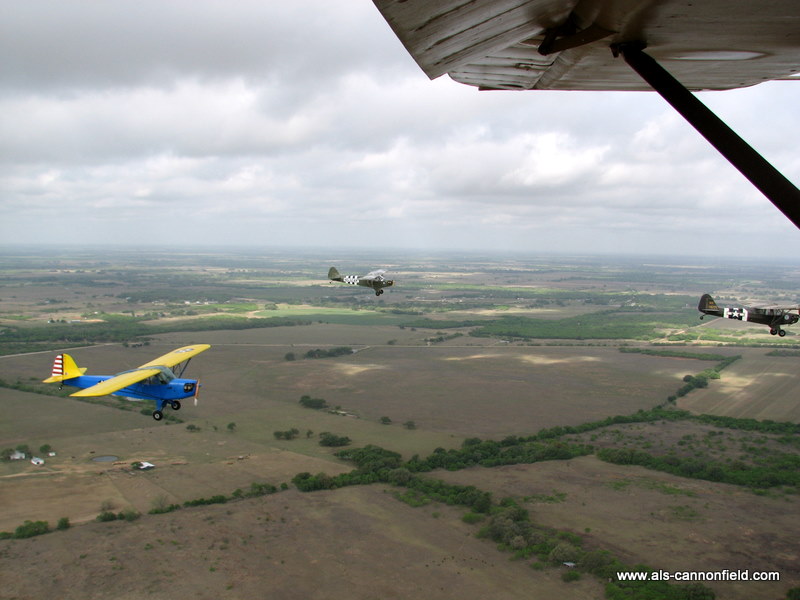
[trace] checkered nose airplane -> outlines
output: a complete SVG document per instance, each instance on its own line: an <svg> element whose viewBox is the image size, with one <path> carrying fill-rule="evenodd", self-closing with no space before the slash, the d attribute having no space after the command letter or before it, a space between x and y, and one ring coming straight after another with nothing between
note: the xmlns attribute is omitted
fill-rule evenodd
<svg viewBox="0 0 800 600"><path fill-rule="evenodd" d="M77 397L92 397L112 395L134 400L151 400L156 404L152 417L159 422L163 417L163 410L168 404L172 410L179 410L183 399L194 397L196 403L200 385L199 381L181 378L192 357L210 349L210 344L200 344L192 346L187 346L172 351L135 369L113 375L86 375L86 367L78 367L73 357L66 353L57 355L54 361L51 377L42 382L47 383L57 383L82 389L70 395Z"/></svg>
<svg viewBox="0 0 800 600"><path fill-rule="evenodd" d="M352 285L357 285L370 288L374 290L376 296L381 296L384 292L383 288L392 286L395 282L384 277L386 270L375 270L363 276L351 275L342 276L335 267L331 267L328 274L328 278L332 281L342 282Z"/></svg>

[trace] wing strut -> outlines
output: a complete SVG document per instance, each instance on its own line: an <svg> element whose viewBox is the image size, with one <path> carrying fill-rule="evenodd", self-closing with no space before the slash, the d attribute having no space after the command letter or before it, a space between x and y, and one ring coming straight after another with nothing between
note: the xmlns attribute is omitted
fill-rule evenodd
<svg viewBox="0 0 800 600"><path fill-rule="evenodd" d="M748 144L650 56L643 52L645 45L641 43L624 43L611 45L615 56L621 54L626 62L669 103L735 167L779 209L796 227L800 228L800 190Z"/></svg>

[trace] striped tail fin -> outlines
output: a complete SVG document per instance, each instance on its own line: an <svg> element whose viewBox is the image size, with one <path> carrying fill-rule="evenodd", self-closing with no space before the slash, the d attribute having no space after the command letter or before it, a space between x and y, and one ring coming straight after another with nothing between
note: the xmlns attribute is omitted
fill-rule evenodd
<svg viewBox="0 0 800 600"><path fill-rule="evenodd" d="M53 365L51 375L52 376L42 381L48 383L59 382L81 376L86 372L87 368L82 368L78 367L74 359L67 353L56 355Z"/></svg>

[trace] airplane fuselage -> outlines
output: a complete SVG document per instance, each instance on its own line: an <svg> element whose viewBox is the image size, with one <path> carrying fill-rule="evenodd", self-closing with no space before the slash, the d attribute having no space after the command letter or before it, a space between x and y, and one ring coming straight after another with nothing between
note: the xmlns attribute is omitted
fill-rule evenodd
<svg viewBox="0 0 800 600"><path fill-rule="evenodd" d="M197 380L175 378L168 382L162 382L154 377L141 382L132 384L109 395L142 400L149 400L171 402L195 396L197 386ZM85 389L109 379L114 376L102 375L83 375L71 379L63 380L63 385Z"/></svg>
<svg viewBox="0 0 800 600"><path fill-rule="evenodd" d="M786 333L781 329L782 325L791 325L797 323L800 318L800 314L792 312L788 309L778 308L743 307L718 307L710 295L704 294L697 308L705 314L729 319L756 323L769 326L771 334L783 337Z"/></svg>
<svg viewBox="0 0 800 600"><path fill-rule="evenodd" d="M369 288L375 291L376 296L383 294L383 288L394 286L394 280L387 279L382 276L385 271L377 271L365 276L351 275L340 275L338 271L335 267L331 267L328 274L330 280Z"/></svg>

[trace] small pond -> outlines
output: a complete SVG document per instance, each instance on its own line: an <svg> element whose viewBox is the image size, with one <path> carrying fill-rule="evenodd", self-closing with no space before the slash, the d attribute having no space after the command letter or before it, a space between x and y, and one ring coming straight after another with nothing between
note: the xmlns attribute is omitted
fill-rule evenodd
<svg viewBox="0 0 800 600"><path fill-rule="evenodd" d="M94 462L114 462L120 459L119 458L118 456L110 455L103 455L101 456L97 456L92 458L93 463Z"/></svg>

